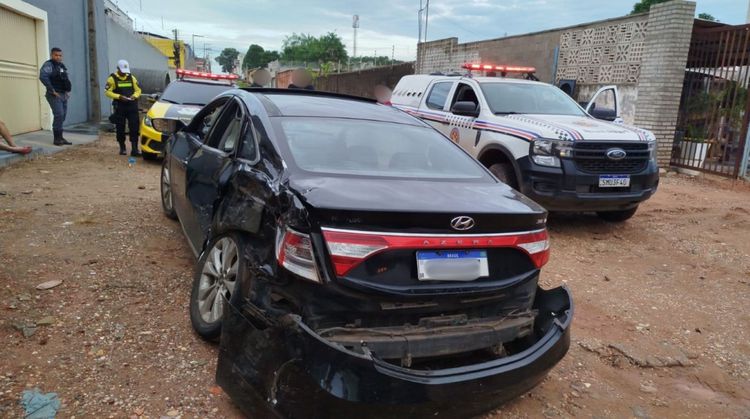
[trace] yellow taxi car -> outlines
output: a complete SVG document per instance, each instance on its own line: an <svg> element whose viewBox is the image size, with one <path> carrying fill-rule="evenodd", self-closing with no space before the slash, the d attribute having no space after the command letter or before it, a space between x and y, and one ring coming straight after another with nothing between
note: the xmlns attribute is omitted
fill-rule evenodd
<svg viewBox="0 0 750 419"><path fill-rule="evenodd" d="M215 74L178 69L177 73L178 79L170 83L160 96L156 96L156 100L141 121L140 130L140 141L141 151L144 159L155 159L163 156L164 144L167 138L181 126L186 125L198 111L216 96L225 91L235 87L236 75Z"/></svg>

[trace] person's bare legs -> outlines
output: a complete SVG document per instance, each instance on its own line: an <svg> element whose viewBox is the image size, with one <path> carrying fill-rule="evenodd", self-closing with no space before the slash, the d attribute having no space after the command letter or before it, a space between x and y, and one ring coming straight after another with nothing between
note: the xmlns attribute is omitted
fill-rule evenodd
<svg viewBox="0 0 750 419"><path fill-rule="evenodd" d="M27 153L30 148L28 147L21 147L17 146L13 140L11 135L6 125L0 120L0 136L6 141L8 145L6 145L0 142L0 150L16 153Z"/></svg>

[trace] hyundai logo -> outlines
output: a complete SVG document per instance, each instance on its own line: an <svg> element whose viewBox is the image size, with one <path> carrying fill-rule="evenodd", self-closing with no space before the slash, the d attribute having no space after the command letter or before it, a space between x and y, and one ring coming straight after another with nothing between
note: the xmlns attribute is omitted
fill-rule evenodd
<svg viewBox="0 0 750 419"><path fill-rule="evenodd" d="M459 216L452 219L450 224L453 229L461 231L469 230L475 226L475 222L473 218L466 216Z"/></svg>
<svg viewBox="0 0 750 419"><path fill-rule="evenodd" d="M627 155L626 151L620 148L612 148L608 150L607 149L606 156L611 160L620 160L624 159Z"/></svg>

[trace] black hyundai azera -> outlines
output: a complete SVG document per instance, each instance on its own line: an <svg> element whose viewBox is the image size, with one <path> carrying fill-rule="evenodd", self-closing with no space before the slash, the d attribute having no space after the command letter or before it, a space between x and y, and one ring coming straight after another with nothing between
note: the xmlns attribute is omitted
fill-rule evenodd
<svg viewBox="0 0 750 419"><path fill-rule="evenodd" d="M567 288L541 289L538 285L540 270L550 257L545 210L501 182L454 143L423 122L396 109L361 98L300 90L238 89L220 94L169 140L161 176L163 211L179 221L197 259L189 312L194 329L205 339L221 338L216 381L246 414L253 417L317 418L350 417L464 417L486 411L534 387L569 350L572 302Z"/></svg>

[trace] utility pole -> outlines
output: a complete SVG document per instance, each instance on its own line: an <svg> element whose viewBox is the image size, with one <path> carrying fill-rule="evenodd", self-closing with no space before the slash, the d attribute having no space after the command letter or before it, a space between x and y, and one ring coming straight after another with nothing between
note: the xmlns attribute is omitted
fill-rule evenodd
<svg viewBox="0 0 750 419"><path fill-rule="evenodd" d="M181 50L178 38L178 29L174 28L173 31L174 35L173 50L173 61L176 69L181 68Z"/></svg>
<svg viewBox="0 0 750 419"><path fill-rule="evenodd" d="M192 34L192 41L191 45L193 56L194 59L196 55L195 52L197 49L196 45L195 44L195 38L197 37L201 38L205 38L204 36L196 34ZM205 51L205 47L204 45L204 49Z"/></svg>
<svg viewBox="0 0 750 419"><path fill-rule="evenodd" d="M429 15L429 0L426 0L425 11L425 16L424 35L424 41L427 42L427 34Z"/></svg>
<svg viewBox="0 0 750 419"><path fill-rule="evenodd" d="M354 14L353 19L352 27L353 29L353 52L352 57L356 59L357 51L357 30L360 26L359 20L359 16Z"/></svg>
<svg viewBox="0 0 750 419"><path fill-rule="evenodd" d="M393 67L395 59L395 44L392 45L392 49L391 66Z"/></svg>
<svg viewBox="0 0 750 419"><path fill-rule="evenodd" d="M100 89L98 77L98 55L96 43L96 29L95 0L87 0L88 49L89 49L88 59L89 63L89 80L90 108L89 116L92 122L98 124L101 120L101 112Z"/></svg>

